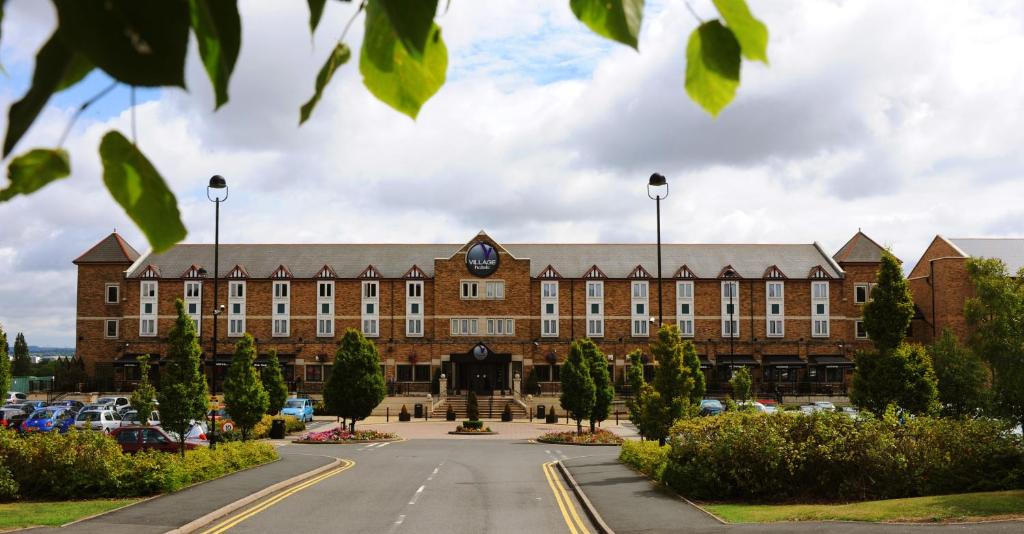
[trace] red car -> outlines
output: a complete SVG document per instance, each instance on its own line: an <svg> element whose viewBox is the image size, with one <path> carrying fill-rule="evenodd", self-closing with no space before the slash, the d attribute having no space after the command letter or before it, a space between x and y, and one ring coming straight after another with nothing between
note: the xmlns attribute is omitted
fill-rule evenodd
<svg viewBox="0 0 1024 534"><path fill-rule="evenodd" d="M158 450L168 452L178 452L179 443L160 427L128 426L114 429L110 432L110 436L115 439L125 453L132 453L145 450ZM196 443L186 442L185 447L190 450L198 447Z"/></svg>

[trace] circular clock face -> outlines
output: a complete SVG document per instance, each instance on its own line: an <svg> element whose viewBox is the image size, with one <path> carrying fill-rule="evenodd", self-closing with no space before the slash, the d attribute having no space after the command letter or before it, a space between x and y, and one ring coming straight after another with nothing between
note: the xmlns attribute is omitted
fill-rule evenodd
<svg viewBox="0 0 1024 534"><path fill-rule="evenodd" d="M483 242L475 243L467 252L466 257L466 264L468 272L473 275L479 277L486 277L491 275L498 269L499 263L499 254L495 247Z"/></svg>
<svg viewBox="0 0 1024 534"><path fill-rule="evenodd" d="M474 346L473 353L474 357L478 360L484 360L488 354L488 350L485 346L481 345Z"/></svg>

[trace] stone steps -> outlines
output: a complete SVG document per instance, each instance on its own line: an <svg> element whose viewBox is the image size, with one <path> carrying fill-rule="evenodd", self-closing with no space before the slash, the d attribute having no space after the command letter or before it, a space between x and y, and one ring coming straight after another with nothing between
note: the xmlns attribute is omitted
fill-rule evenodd
<svg viewBox="0 0 1024 534"><path fill-rule="evenodd" d="M496 396L493 400L493 411L488 411L491 406L491 397L484 397L478 398L478 408L481 418L488 418L499 419L506 403L510 403L510 405L514 420L528 419L529 415L527 411L510 397L500 397ZM436 406L431 413L431 418L438 419L445 418L449 404L456 413L456 420L467 418L467 399L463 396L451 396Z"/></svg>

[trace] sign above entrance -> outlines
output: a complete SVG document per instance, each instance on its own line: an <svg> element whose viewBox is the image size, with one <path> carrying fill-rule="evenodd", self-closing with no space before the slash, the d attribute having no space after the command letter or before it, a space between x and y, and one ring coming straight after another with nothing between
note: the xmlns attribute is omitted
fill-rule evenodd
<svg viewBox="0 0 1024 534"><path fill-rule="evenodd" d="M486 346L481 343L476 345L472 350L472 354L478 361L482 361L487 358L490 351Z"/></svg>
<svg viewBox="0 0 1024 534"><path fill-rule="evenodd" d="M468 272L473 275L479 277L487 277L494 273L498 268L499 264L499 255L496 248L484 242L478 242L470 247L466 255L466 264Z"/></svg>

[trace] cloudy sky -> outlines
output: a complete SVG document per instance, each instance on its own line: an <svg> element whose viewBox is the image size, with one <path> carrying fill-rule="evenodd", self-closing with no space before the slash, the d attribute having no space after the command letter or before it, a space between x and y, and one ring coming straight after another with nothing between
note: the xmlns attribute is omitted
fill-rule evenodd
<svg viewBox="0 0 1024 534"><path fill-rule="evenodd" d="M668 242L819 242L834 252L860 228L912 266L933 236L1024 236L1024 129L1019 125L1024 111L1024 3L1019 1L903 0L749 0L753 11L770 26L770 67L744 62L741 87L735 102L714 120L698 109L683 92L685 42L697 22L682 1L648 2L638 53L595 36L574 19L565 0L457 1L438 20L449 48L448 82L414 121L378 102L362 87L356 60L339 70L310 122L298 128L298 108L311 95L314 78L355 7L330 1L315 38L309 37L305 1L242 0L243 48L230 87L231 102L214 114L212 92L192 42L187 73L188 90L139 91L136 111L139 143L176 192L191 242L212 242L213 212L203 189L210 174L224 174L232 188L220 231L224 242L464 242L482 228L503 242L653 242L654 208L645 191L646 178L655 170L668 176L672 190L663 207L663 238ZM76 273L70 261L115 228L141 251L147 243L103 188L97 149L100 137L111 128L129 132L128 90L118 89L96 105L74 126L66 145L72 155L73 177L40 192L0 205L0 322L8 332L23 331L33 345L74 346ZM55 16L47 1L13 0L6 4L0 58L7 74L0 85L0 105L4 110L28 88L35 53L55 27ZM80 86L56 97L17 149L54 145L77 106L109 82L96 72ZM691 0L694 10L705 19L714 16L710 0ZM362 36L361 19L345 40L356 49Z"/></svg>

